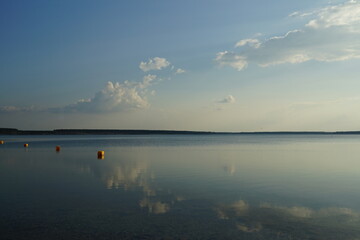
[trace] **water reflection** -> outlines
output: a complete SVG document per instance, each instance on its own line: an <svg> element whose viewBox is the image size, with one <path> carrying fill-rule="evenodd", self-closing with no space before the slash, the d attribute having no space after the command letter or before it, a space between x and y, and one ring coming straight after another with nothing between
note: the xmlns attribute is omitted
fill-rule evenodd
<svg viewBox="0 0 360 240"><path fill-rule="evenodd" d="M151 201L151 200L147 198L143 198L139 203L140 207L145 208L147 208L149 213L160 214L162 214L168 212L170 208L169 204L158 201Z"/></svg>
<svg viewBox="0 0 360 240"><path fill-rule="evenodd" d="M353 236L360 236L360 231L358 227L360 224L360 213L350 208L340 207L330 207L317 209L299 205L291 206L285 206L271 203L262 198L259 204L252 203L242 199L226 204L221 201L229 201L218 196L206 209L210 211L214 210L218 219L232 224L234 229L245 234L255 234L263 236L279 236L279 239L291 238L296 239L306 238L309 236L300 234L299 230L309 232L316 230L309 235L322 236L329 236L335 232L338 234L344 234L345 229L349 230ZM107 160L98 164L89 164L85 168L82 163L82 172L90 173L101 181L107 189L121 189L125 191L141 192L138 201L139 208L146 210L149 214L162 215L169 213L173 207L184 210L180 207L188 206L195 197L195 195L178 192L176 187L168 188L164 188L157 178L155 173L156 169L147 161L121 159L123 160ZM230 176L234 176L236 166L233 164L226 164L223 168ZM184 205L179 205L180 202L184 202Z"/></svg>
<svg viewBox="0 0 360 240"><path fill-rule="evenodd" d="M272 239L282 240L297 239L355 240L360 238L360 206L358 202L360 190L359 164L356 156L360 156L359 141L354 145L322 143L313 148L313 142L309 144L267 144L219 146L175 147L164 146L136 147L125 147L101 146L106 152L106 158L98 162L93 150L96 146L79 145L70 149L65 147L56 155L52 144L41 148L32 143L30 151L1 149L0 184L4 192L0 198L3 215L2 229L16 229L10 235L22 228L24 236L30 231L35 231L43 226L48 229L70 223L60 231L83 231L83 226L87 226L88 236L101 236L105 239L195 239ZM104 229L100 234L92 229ZM191 146L191 138L186 144Z"/></svg>
<svg viewBox="0 0 360 240"><path fill-rule="evenodd" d="M146 195L151 196L155 195L155 191L149 186L149 181L152 179L151 174L148 173L148 165L146 162L136 161L117 161L119 162L111 161L113 162L108 162L99 168L97 174L109 190L115 188L115 189L122 188L125 190L129 190L137 187L141 187Z"/></svg>
<svg viewBox="0 0 360 240"><path fill-rule="evenodd" d="M236 168L234 164L227 164L229 165L225 165L223 168L223 169L228 175L233 176L235 174L236 170Z"/></svg>
<svg viewBox="0 0 360 240"><path fill-rule="evenodd" d="M340 207L330 207L317 209L300 205L288 206L281 205L268 202L267 199L257 199L257 204L242 199L228 203L229 198L222 198L220 194L212 200L209 205L205 205L204 211L214 211L218 220L225 221L232 226L232 228L244 234L255 234L261 236L266 236L271 240L275 235L279 239L307 239L310 235L321 236L328 236L330 239L331 234L343 235L345 231L350 231L350 236L360 236L360 231L358 227L360 224L360 213L350 208ZM189 207L194 199L202 200L192 192L185 193L178 190L178 186L175 185L163 186L164 182L157 179L156 174L159 166L153 166L154 162L147 161L140 158L135 159L115 158L108 157L107 160L98 162L90 161L84 161L79 165L79 170L84 173L92 175L101 181L107 189L130 191L138 193L141 192L137 201L139 209L146 210L149 214L162 215L169 213L173 207L186 211L184 208ZM225 164L218 170L225 171L227 175L235 177L237 167L235 163L230 162ZM307 235L302 234L299 229L305 232L312 232ZM206 190L211 191L212 186L208 185ZM170 165L164 168L170 171ZM162 167L167 164L162 161ZM202 199L205 201L209 203L209 199ZM184 202L184 204L179 205L180 202ZM168 173L170 177L172 173Z"/></svg>
<svg viewBox="0 0 360 240"><path fill-rule="evenodd" d="M252 233L258 232L262 230L262 225L260 223L256 223L251 225L238 224L236 225L238 230L243 231L241 232Z"/></svg>
<svg viewBox="0 0 360 240"><path fill-rule="evenodd" d="M239 200L230 204L222 205L218 206L215 210L219 219L230 222L234 222L234 225L238 230L246 233L261 234L272 232L277 235L297 239L308 239L311 235L325 239L352 239L360 236L360 213L350 208L334 207L315 209L302 206L284 206L276 205L266 202L261 203L258 205L251 205L243 200ZM346 233L347 237L342 235Z"/></svg>
<svg viewBox="0 0 360 240"><path fill-rule="evenodd" d="M83 174L92 175L101 181L108 190L122 190L127 192L131 191L135 193L142 193L142 199L139 200L139 208L146 209L151 214L163 214L169 211L172 205L185 199L183 196L178 196L172 193L170 189L164 189L157 186L155 182L156 178L155 174L149 169L149 162L144 160L135 159L113 158L109 157L104 161L72 161L76 169ZM159 191L161 194L157 196Z"/></svg>

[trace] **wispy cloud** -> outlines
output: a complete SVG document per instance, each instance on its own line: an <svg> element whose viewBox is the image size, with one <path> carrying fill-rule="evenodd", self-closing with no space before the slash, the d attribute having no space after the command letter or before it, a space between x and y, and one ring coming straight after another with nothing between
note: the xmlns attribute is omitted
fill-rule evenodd
<svg viewBox="0 0 360 240"><path fill-rule="evenodd" d="M183 69L180 68L176 69L175 74L181 74L187 72Z"/></svg>
<svg viewBox="0 0 360 240"><path fill-rule="evenodd" d="M229 95L224 98L218 101L217 103L228 104L234 103L236 102L235 97L231 96L233 95Z"/></svg>
<svg viewBox="0 0 360 240"><path fill-rule="evenodd" d="M38 110L33 106L29 107L25 107L9 106L0 106L0 113L8 113L25 112L29 112Z"/></svg>
<svg viewBox="0 0 360 240"><path fill-rule="evenodd" d="M247 45L251 47L258 48L261 46L261 42L257 39L245 39L241 40L235 44L235 47L240 47L245 46Z"/></svg>
<svg viewBox="0 0 360 240"><path fill-rule="evenodd" d="M244 69L248 66L248 62L246 56L244 56L237 54L233 52L225 51L217 53L215 60L221 65L219 66L225 66L227 65L232 67L240 71Z"/></svg>
<svg viewBox="0 0 360 240"><path fill-rule="evenodd" d="M312 18L302 28L289 31L285 34L280 36L275 36L265 40L253 39L244 39L237 42L235 46L241 51L225 51L217 53L215 60L222 66L229 66L234 68L239 71L245 69L250 63L255 64L261 67L267 67L273 65L289 63L295 64L313 60L323 62L343 61L346 60L360 58L360 43L358 40L360 36L360 3L357 1L349 1L345 3L326 7L313 12L305 13L294 12L291 16Z"/></svg>

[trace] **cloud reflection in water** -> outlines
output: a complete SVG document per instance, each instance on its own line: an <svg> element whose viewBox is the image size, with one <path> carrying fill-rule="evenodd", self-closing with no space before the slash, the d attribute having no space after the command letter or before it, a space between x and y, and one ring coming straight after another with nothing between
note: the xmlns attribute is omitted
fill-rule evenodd
<svg viewBox="0 0 360 240"><path fill-rule="evenodd" d="M140 207L144 208L148 208L149 213L160 214L162 214L168 212L170 208L169 204L164 203L159 201L153 202L150 200L146 198L144 199L142 199L139 203Z"/></svg>
<svg viewBox="0 0 360 240"><path fill-rule="evenodd" d="M175 195L170 191L156 186L155 179L155 174L150 171L149 168L148 162L136 160L126 160L116 161L106 160L108 161L96 162L82 162L78 169L81 173L90 174L98 178L103 182L107 189L121 189L125 191L139 191L140 187L143 198L139 202L139 208L147 208L149 213L154 214L163 214L169 211L171 206L186 199L180 195ZM159 196L158 192L162 192ZM164 196L167 200L163 200Z"/></svg>
<svg viewBox="0 0 360 240"><path fill-rule="evenodd" d="M251 205L243 200L240 200L229 204L218 206L215 211L219 219L227 221L240 231L245 233L260 234L264 234L270 232L276 232L280 235L297 239L307 239L309 233L319 237L330 236L326 239L338 239L336 234L343 237L344 232L350 237L341 239L353 239L360 236L360 230L358 226L360 225L360 213L350 208L332 207L316 209L302 206L286 206L276 205L266 202L261 203L257 205Z"/></svg>

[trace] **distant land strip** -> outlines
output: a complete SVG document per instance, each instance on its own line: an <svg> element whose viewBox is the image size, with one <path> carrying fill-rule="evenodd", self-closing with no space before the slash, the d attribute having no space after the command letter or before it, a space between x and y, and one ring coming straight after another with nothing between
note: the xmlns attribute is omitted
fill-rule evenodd
<svg viewBox="0 0 360 240"><path fill-rule="evenodd" d="M177 135L200 135L223 134L244 134L242 135L251 134L303 134L301 135L310 134L316 134L320 135L331 134L343 134L341 135L350 134L360 134L360 131L336 131L332 132L320 131L280 131L258 132L222 132L200 131L192 131L170 130L137 130L125 129L121 130L111 129L66 129L44 130L20 130L13 128L0 128L0 135Z"/></svg>

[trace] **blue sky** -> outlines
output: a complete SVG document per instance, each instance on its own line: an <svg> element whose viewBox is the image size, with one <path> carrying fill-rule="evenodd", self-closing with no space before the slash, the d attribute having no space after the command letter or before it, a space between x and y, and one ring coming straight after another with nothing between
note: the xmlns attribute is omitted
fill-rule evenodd
<svg viewBox="0 0 360 240"><path fill-rule="evenodd" d="M231 131L261 131L360 130L360 99L357 89L360 89L359 73L360 55L360 3L356 1L279 1L273 2L265 0L151 1L14 1L0 2L0 26L3 34L0 40L0 127L13 127L23 129L86 128L159 129Z"/></svg>

